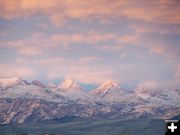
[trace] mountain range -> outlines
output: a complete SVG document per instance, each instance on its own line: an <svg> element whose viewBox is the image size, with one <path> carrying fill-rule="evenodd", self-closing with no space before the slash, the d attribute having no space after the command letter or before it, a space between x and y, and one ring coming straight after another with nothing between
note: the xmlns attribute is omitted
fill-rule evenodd
<svg viewBox="0 0 180 135"><path fill-rule="evenodd" d="M109 80L105 82L95 89L88 91L83 89L77 82L70 80L64 80L59 84L55 84L51 82L47 85L37 80L31 82L21 79L17 77L12 77L14 78L0 79L0 124L21 123L32 121L38 121L47 120L60 119L64 117L99 118L107 118L105 119L114 118L126 119L139 118L157 118L166 119L176 115L180 113L180 90L176 89L175 90L163 89L147 89L141 88L129 91L124 89L119 86L118 82Z"/></svg>

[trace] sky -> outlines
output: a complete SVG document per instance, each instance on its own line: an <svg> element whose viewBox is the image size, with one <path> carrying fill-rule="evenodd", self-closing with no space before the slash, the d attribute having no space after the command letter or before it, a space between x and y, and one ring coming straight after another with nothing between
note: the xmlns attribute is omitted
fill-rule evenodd
<svg viewBox="0 0 180 135"><path fill-rule="evenodd" d="M0 0L0 78L5 78L17 76L24 79L31 80L37 79L43 81L53 81L58 80L71 79L83 84L99 85L105 81L112 80L118 81L121 86L134 87L170 89L180 89L180 1L176 0L13 0Z"/></svg>

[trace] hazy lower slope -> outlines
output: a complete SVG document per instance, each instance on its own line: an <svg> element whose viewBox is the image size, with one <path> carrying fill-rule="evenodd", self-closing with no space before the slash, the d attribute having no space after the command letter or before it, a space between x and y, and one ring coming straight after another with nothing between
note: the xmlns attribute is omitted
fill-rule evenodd
<svg viewBox="0 0 180 135"><path fill-rule="evenodd" d="M25 134L26 133L30 135L42 135L46 133L54 135L164 135L164 121L162 120L139 119L129 120L123 121L120 119L99 120L93 119L89 119L76 118L72 119L68 119L49 121L45 121L37 123L33 122L16 125L10 124L12 125L4 125L0 127L0 135L20 135L24 133Z"/></svg>

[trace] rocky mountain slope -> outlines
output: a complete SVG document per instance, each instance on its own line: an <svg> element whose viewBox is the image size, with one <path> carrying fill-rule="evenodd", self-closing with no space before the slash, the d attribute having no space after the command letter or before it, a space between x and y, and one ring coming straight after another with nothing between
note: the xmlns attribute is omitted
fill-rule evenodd
<svg viewBox="0 0 180 135"><path fill-rule="evenodd" d="M14 78L4 79L0 79L0 124L18 123L22 123L28 121L36 121L45 120L58 119L69 116L84 117L107 118L120 118L124 119L137 118L169 118L175 115L180 114L180 94L179 90L156 90L138 89L131 91L127 91L120 87L117 82L111 81L105 82L96 89L89 92L85 90L77 83L71 80L67 80L63 81L58 85L51 83L48 85L46 85L41 82L37 80L33 81L30 83L25 80L16 77Z"/></svg>

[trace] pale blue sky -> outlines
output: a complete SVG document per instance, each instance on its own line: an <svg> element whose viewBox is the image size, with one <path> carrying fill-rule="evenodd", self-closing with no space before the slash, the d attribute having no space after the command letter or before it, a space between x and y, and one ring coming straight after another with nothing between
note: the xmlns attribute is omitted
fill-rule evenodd
<svg viewBox="0 0 180 135"><path fill-rule="evenodd" d="M167 88L180 88L180 27L179 2L175 0L171 2L164 0L148 2L144 0L139 0L135 2L129 1L119 1L115 0L111 2L104 0L86 2L79 0L74 3L68 0L58 5L56 0L48 1L43 3L39 0L29 3L29 1L24 0L23 3L19 2L10 4L4 0L1 0L0 17L0 77L3 78L17 76L29 80L38 79L45 82L53 80L73 79L78 82L85 84L97 85L108 80L118 80L121 86L140 87L146 87Z"/></svg>

